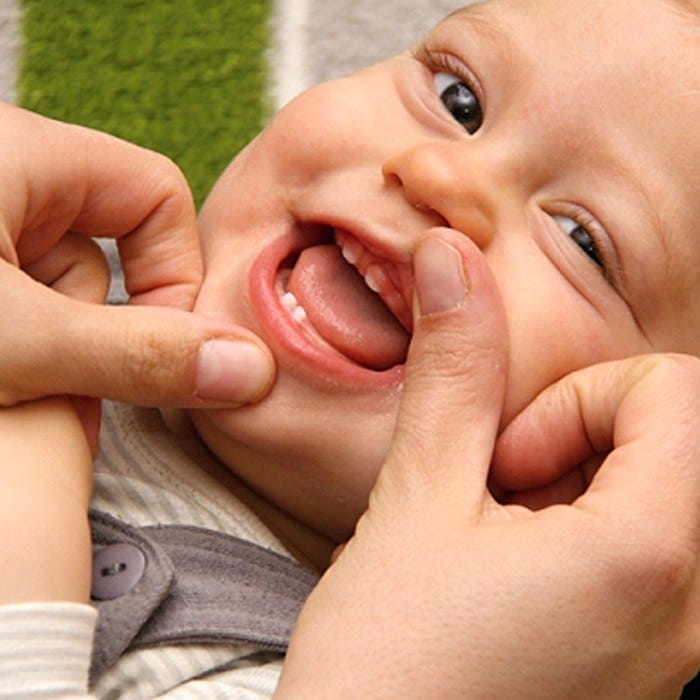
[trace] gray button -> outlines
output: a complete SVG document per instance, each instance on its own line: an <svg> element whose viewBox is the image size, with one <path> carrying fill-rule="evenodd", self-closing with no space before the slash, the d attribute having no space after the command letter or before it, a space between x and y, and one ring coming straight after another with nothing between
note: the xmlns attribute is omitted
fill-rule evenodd
<svg viewBox="0 0 700 700"><path fill-rule="evenodd" d="M145 570L146 564L145 556L136 546L125 543L119 543L100 548L93 554L93 564L91 597L96 600L111 600L122 596L129 592L140 580Z"/></svg>

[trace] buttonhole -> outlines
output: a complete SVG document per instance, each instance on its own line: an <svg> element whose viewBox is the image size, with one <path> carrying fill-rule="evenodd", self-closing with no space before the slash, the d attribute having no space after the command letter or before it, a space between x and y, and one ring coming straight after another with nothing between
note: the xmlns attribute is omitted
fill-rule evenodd
<svg viewBox="0 0 700 700"><path fill-rule="evenodd" d="M118 562L102 568L100 572L101 576L105 577L110 576L114 576L119 574L125 571L128 567L125 562Z"/></svg>

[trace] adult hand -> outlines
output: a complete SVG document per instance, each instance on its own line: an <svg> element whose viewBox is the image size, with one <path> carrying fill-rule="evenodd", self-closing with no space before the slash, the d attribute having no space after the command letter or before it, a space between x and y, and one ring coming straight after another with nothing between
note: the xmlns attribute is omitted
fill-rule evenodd
<svg viewBox="0 0 700 700"><path fill-rule="evenodd" d="M246 330L195 317L189 313L203 276L193 199L179 169L165 157L96 131L51 120L8 105L0 105L0 152L4 164L0 176L0 292L4 301L0 323L0 406L53 394L100 396L139 404L197 407L245 403L261 397L273 381L273 357L259 339ZM102 301L108 285L105 261L91 240L91 236L117 238L128 293L136 307L108 308L89 302ZM173 308L138 308L146 304Z"/></svg>
<svg viewBox="0 0 700 700"><path fill-rule="evenodd" d="M495 285L481 254L468 241L449 230L436 230L417 252L415 265L419 313L406 371L407 376L394 443L356 532L307 601L293 634L278 692L278 697L464 698L674 698L700 664L700 583L698 572L700 545L700 363L694 358L651 356L597 367L572 375L537 399L501 435L495 460L506 481L537 466L538 476L523 485L538 488L595 454L607 454L588 489L569 505L554 505L535 512L521 505L499 505L486 485L499 427L506 371L506 326ZM460 289L462 266L468 279L466 297Z"/></svg>

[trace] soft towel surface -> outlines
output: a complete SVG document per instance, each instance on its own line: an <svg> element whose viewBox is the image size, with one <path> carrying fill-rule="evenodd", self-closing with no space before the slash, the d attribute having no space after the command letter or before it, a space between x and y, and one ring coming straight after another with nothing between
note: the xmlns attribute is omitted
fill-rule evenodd
<svg viewBox="0 0 700 700"><path fill-rule="evenodd" d="M339 75L405 49L431 25L449 12L469 2L457 0L392 0L378 4L369 0L278 0L270 6L272 51L270 55L274 86L273 93L279 101L285 101L298 90L314 82ZM0 100L15 100L16 56L21 47L19 20L22 0L0 0Z"/></svg>
<svg viewBox="0 0 700 700"><path fill-rule="evenodd" d="M301 89L317 82L340 76L358 68L396 54L408 48L423 34L449 12L470 3L471 0L396 0L379 3L369 0L354 0L348 3L341 0L279 0L273 15L272 89L278 104L284 102Z"/></svg>

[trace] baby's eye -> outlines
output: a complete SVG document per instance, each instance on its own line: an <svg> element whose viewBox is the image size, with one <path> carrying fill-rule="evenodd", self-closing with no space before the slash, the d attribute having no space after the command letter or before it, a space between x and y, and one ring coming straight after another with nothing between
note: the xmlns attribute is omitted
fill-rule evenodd
<svg viewBox="0 0 700 700"><path fill-rule="evenodd" d="M445 72L438 72L434 74L434 83L441 100L446 108L454 118L458 122L464 127L469 134L473 134L481 127L483 120L483 113L477 97L469 86L458 76Z"/></svg>
<svg viewBox="0 0 700 700"><path fill-rule="evenodd" d="M586 254L599 266L603 268L604 266L602 258L594 239L584 226L575 220L569 217L560 215L554 215L553 218L566 235L568 235L581 249Z"/></svg>

